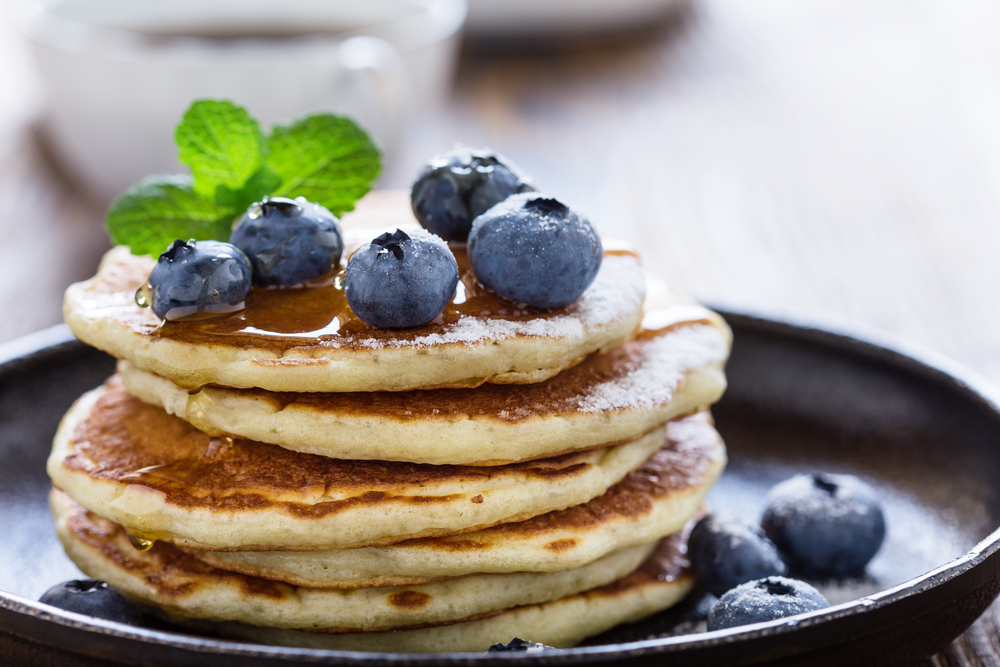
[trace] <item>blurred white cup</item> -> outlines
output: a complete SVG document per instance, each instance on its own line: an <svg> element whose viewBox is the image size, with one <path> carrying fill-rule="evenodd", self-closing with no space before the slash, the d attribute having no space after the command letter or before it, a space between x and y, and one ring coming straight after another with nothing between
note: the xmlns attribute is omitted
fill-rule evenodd
<svg viewBox="0 0 1000 667"><path fill-rule="evenodd" d="M43 127L57 154L71 173L97 196L107 200L150 173L180 173L173 137L176 125L193 99L224 98L246 107L266 131L271 124L321 109L348 114L366 128L390 156L414 111L430 112L447 98L456 60L460 30L466 15L466 0L115 0L24 0L15 7L15 20L33 43L48 98Z"/></svg>

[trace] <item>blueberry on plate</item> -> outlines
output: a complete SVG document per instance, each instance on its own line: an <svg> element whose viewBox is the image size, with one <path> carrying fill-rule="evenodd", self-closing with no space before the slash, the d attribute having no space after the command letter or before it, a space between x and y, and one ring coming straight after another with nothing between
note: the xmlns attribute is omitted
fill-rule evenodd
<svg viewBox="0 0 1000 667"><path fill-rule="evenodd" d="M51 588L42 595L39 601L64 610L126 624L137 625L141 624L141 614L134 604L124 596L105 582L87 579L63 582Z"/></svg>
<svg viewBox="0 0 1000 667"><path fill-rule="evenodd" d="M422 230L408 234L398 229L394 232L382 234L352 255L345 271L345 292L348 303L355 314L366 323L383 328L407 328L426 324L438 317L455 293L458 280L458 267L454 256L446 244L439 238Z"/></svg>
<svg viewBox="0 0 1000 667"><path fill-rule="evenodd" d="M778 548L791 572L804 577L823 579L859 575L878 550L884 539L886 529L884 516L874 489L854 476L835 474L798 475L775 486L768 494L767 505L761 523L763 530Z"/></svg>
<svg viewBox="0 0 1000 667"><path fill-rule="evenodd" d="M512 194L536 190L535 186L512 162L488 149L475 149L459 146L452 150L435 156L419 173L411 189L411 201L415 216L425 228L448 241L464 242L468 236L473 219Z"/></svg>
<svg viewBox="0 0 1000 667"><path fill-rule="evenodd" d="M743 583L767 577L785 575L786 568L773 544L759 527L746 523L726 514L710 514L700 519L692 531L688 540L688 554L696 579L712 594L718 596Z"/></svg>
<svg viewBox="0 0 1000 667"><path fill-rule="evenodd" d="M742 584L724 594L710 610L707 622L708 630L710 631L769 621L829 607L829 603L819 591L805 582L778 576L773 576Z"/></svg>
<svg viewBox="0 0 1000 667"><path fill-rule="evenodd" d="M295 199L265 197L261 202L252 204L234 225L229 241L245 252L252 262L254 281L267 286L293 286L325 276L339 265L344 248L342 231L337 219L329 210L302 197Z"/></svg>
<svg viewBox="0 0 1000 667"><path fill-rule="evenodd" d="M508 644L498 643L491 646L488 650L489 653L504 652L537 653L549 650L555 650L553 647L525 640L515 637Z"/></svg>
<svg viewBox="0 0 1000 667"><path fill-rule="evenodd" d="M603 258L603 247L597 232L586 217L556 199L537 193L514 194L475 219L468 241L468 252L470 265L478 280L489 289L510 300L549 309L565 306L577 299L595 279Z"/></svg>
<svg viewBox="0 0 1000 667"><path fill-rule="evenodd" d="M178 239L160 256L145 285L136 293L136 301L140 306L150 307L160 319L174 320L202 313L211 314L229 313L242 309L252 281L252 271L249 259L234 245L213 241L183 241Z"/></svg>

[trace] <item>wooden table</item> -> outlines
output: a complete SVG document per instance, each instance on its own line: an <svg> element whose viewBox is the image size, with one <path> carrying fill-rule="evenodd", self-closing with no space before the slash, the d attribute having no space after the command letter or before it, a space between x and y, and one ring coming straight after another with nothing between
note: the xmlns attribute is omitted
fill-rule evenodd
<svg viewBox="0 0 1000 667"><path fill-rule="evenodd" d="M492 147L515 158L542 188L585 210L603 230L629 238L643 247L650 272L710 302L800 317L856 323L898 335L944 354L1000 384L1000 42L1000 4L989 0L705 0L642 31L607 39L579 38L517 52L474 44L463 55L453 100L445 110L423 120L381 179L383 187L405 187L421 161L456 141ZM107 242L100 229L103 208L63 178L34 131L41 97L24 45L0 25L0 68L5 86L0 101L0 276L0 343L60 321L60 293L69 282L89 276ZM997 604L964 635L927 665L1000 665Z"/></svg>

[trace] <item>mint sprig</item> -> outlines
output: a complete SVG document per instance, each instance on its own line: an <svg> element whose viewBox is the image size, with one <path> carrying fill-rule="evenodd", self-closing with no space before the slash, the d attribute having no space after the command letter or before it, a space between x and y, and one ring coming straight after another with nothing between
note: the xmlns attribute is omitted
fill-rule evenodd
<svg viewBox="0 0 1000 667"><path fill-rule="evenodd" d="M221 239L228 240L231 222L228 211L194 191L191 177L180 175L172 176L156 175L147 178L131 188L113 202L108 212L108 226L114 243L130 246L134 253L159 255L174 239Z"/></svg>
<svg viewBox="0 0 1000 667"><path fill-rule="evenodd" d="M303 118L290 125L275 127L267 142L270 153L269 163L283 182L275 192L275 196L303 196L328 208L337 216L339 211L351 210L355 201L365 194L379 171L379 153L361 129L347 118L330 115L316 115ZM329 183L337 183L337 188L331 188Z"/></svg>
<svg viewBox="0 0 1000 667"><path fill-rule="evenodd" d="M180 160L190 168L191 176L151 176L132 187L115 200L107 213L107 227L113 243L130 246L132 253L158 255L175 239L228 240L233 221L263 195L305 198L322 205L338 216L353 209L355 202L367 192L380 170L380 154L367 134L348 118L326 113L306 116L288 125L275 126L267 137L246 110L228 101L202 100L194 102L184 115L175 135Z"/></svg>
<svg viewBox="0 0 1000 667"><path fill-rule="evenodd" d="M188 109L175 133L175 141L178 147L180 160L191 168L195 191L206 197L212 197L219 186L224 186L232 190L240 188L263 164L265 156L265 139L258 124L245 109L227 101L214 102L196 102Z"/></svg>

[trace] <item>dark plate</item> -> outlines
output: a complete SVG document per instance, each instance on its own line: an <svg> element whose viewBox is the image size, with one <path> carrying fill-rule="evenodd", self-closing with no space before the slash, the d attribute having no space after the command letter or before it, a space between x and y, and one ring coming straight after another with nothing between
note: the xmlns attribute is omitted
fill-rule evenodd
<svg viewBox="0 0 1000 667"><path fill-rule="evenodd" d="M740 630L680 635L699 630L696 600L640 623L615 629L584 647L546 655L450 654L427 656L333 652L264 647L151 629L135 629L40 608L34 601L50 585L79 575L57 544L45 501L48 485L43 466L58 419L78 394L99 384L112 370L113 360L72 340L61 327L5 346L0 355L0 664L65 665L277 665L297 661L331 664L479 664L517 658L536 664L735 665L903 664L935 653L963 631L996 597L1000 583L1000 497L1000 412L994 391L927 357L847 335L743 315L726 314L737 338L728 372L732 386L714 412L730 450L731 464L710 500L755 520L769 486L797 472L831 471L858 474L880 489L887 515L888 537L865 579L823 588L836 606L822 612Z"/></svg>

